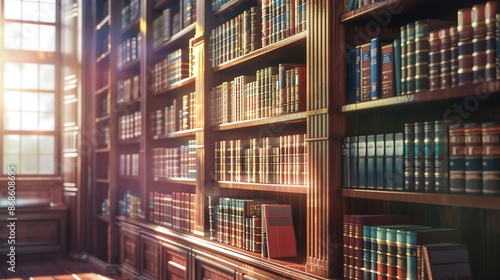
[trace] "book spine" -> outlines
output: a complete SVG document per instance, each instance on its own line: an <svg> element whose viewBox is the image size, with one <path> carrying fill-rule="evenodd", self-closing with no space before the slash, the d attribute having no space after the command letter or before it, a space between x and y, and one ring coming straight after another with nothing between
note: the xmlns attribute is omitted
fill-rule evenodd
<svg viewBox="0 0 500 280"><path fill-rule="evenodd" d="M443 89L451 86L451 39L448 28L439 30L440 50L440 68L439 72L440 82L440 88Z"/></svg>
<svg viewBox="0 0 500 280"><path fill-rule="evenodd" d="M434 167L435 161L435 131L434 122L430 121L424 123L424 192L435 192L435 176L434 171L435 171Z"/></svg>
<svg viewBox="0 0 500 280"><path fill-rule="evenodd" d="M395 133L394 136L395 139L394 144L394 186L395 190L401 191L404 190L404 137L404 133Z"/></svg>
<svg viewBox="0 0 500 280"><path fill-rule="evenodd" d="M482 178L481 174L482 170L481 163L482 165L482 159L481 126L476 123L465 124L464 135L465 133L465 145L466 149L465 162L465 192L468 194L482 194Z"/></svg>
<svg viewBox="0 0 500 280"><path fill-rule="evenodd" d="M449 172L448 165L449 167L448 134L448 123L445 121L435 121L434 126L434 146L435 150L434 154L435 158L434 166L435 170L434 172L435 182L435 192L441 193L445 193L449 192Z"/></svg>
<svg viewBox="0 0 500 280"><path fill-rule="evenodd" d="M381 68L381 88L382 94L381 92L382 97L390 97L395 95L394 74L394 44L388 44L381 47L381 56L380 60L382 65Z"/></svg>
<svg viewBox="0 0 500 280"><path fill-rule="evenodd" d="M370 94L370 99L373 100L380 98L381 94L380 88L381 80L381 64L380 60L381 42L381 38L373 38L371 41L370 56L371 66L371 70L370 74L371 76L370 81L371 79Z"/></svg>
<svg viewBox="0 0 500 280"><path fill-rule="evenodd" d="M387 279L387 229L382 227L376 227L376 231L377 255L376 261L377 265L377 280Z"/></svg>
<svg viewBox="0 0 500 280"><path fill-rule="evenodd" d="M350 104L356 103L355 82L355 50L349 50L347 54L347 103Z"/></svg>
<svg viewBox="0 0 500 280"><path fill-rule="evenodd" d="M358 136L358 184L358 188L366 188L367 186L367 171L366 167L367 155L367 149L366 136Z"/></svg>
<svg viewBox="0 0 500 280"><path fill-rule="evenodd" d="M367 154L366 165L366 187L369 189L373 189L375 188L376 178L376 148L375 135L368 135L367 137L367 141L366 145L367 149L366 154Z"/></svg>
<svg viewBox="0 0 500 280"><path fill-rule="evenodd" d="M377 280L378 278L378 272L377 274L378 269L378 265L377 261L378 255L377 256L378 249L377 228L376 226L370 226L370 241L371 239L370 246L371 244L370 257L371 261L370 262L370 274L368 279Z"/></svg>
<svg viewBox="0 0 500 280"><path fill-rule="evenodd" d="M360 102L361 100L361 46L357 46L355 50L355 67L354 78L355 102Z"/></svg>
<svg viewBox="0 0 500 280"><path fill-rule="evenodd" d="M440 89L440 70L441 64L440 66L441 56L440 52L441 50L441 43L439 37L439 31L430 31L429 34L429 89L431 90Z"/></svg>
<svg viewBox="0 0 500 280"><path fill-rule="evenodd" d="M375 189L384 189L385 187L385 178L384 174L385 162L385 148L384 135L382 134L378 134L380 135L376 135L375 143L376 147L376 159L375 168L376 172Z"/></svg>
<svg viewBox="0 0 500 280"><path fill-rule="evenodd" d="M345 189L350 187L350 157L350 138L345 136L342 140L342 171L343 169L342 176L342 185Z"/></svg>
<svg viewBox="0 0 500 280"><path fill-rule="evenodd" d="M372 241L371 234L371 226L363 226L363 278L361 279L371 279L371 245Z"/></svg>
<svg viewBox="0 0 500 280"><path fill-rule="evenodd" d="M397 279L397 273L398 267L397 262L398 258L397 231L396 229L387 229L386 240L387 238L387 280L396 279Z"/></svg>
<svg viewBox="0 0 500 280"><path fill-rule="evenodd" d="M351 137L350 138L350 186L358 189L358 138L357 136L353 136Z"/></svg>
<svg viewBox="0 0 500 280"><path fill-rule="evenodd" d="M415 160L415 151L414 142L415 138L414 133L414 123L406 123L404 130L404 157L405 161L404 164L405 172L404 170L405 182L405 191L415 191L415 172L414 168Z"/></svg>
<svg viewBox="0 0 500 280"><path fill-rule="evenodd" d="M500 78L500 13L495 15L495 28L496 26L495 35L496 46L495 49L495 63L496 75L496 79L499 80Z"/></svg>
<svg viewBox="0 0 500 280"><path fill-rule="evenodd" d="M450 181L449 179L451 193L465 193L465 139L464 130L463 126L454 126L450 126L449 131L449 173Z"/></svg>
<svg viewBox="0 0 500 280"><path fill-rule="evenodd" d="M416 232L411 231L407 231L406 234L406 245L407 267L407 278L405 279L417 279L417 258L416 254L417 250L417 236Z"/></svg>
<svg viewBox="0 0 500 280"><path fill-rule="evenodd" d="M370 100L371 96L371 90L370 92L371 86L371 44L369 43L361 46L361 101L366 101Z"/></svg>
<svg viewBox="0 0 500 280"><path fill-rule="evenodd" d="M492 81L496 79L496 69L495 65L496 49L496 23L495 25L496 7L497 5L495 1L488 1L485 5L485 27L486 31L485 34L485 70L484 77L486 81Z"/></svg>
<svg viewBox="0 0 500 280"><path fill-rule="evenodd" d="M385 189L389 190L393 190L395 186L394 177L394 134L386 134L385 137Z"/></svg>
<svg viewBox="0 0 500 280"><path fill-rule="evenodd" d="M400 95L403 95L407 93L406 81L407 73L407 46L406 25L402 25L400 29L400 51L401 49L400 56L401 60L400 75L400 86L401 88Z"/></svg>
<svg viewBox="0 0 500 280"><path fill-rule="evenodd" d="M397 230L396 237L397 255L396 253L397 262L396 260L397 268L397 279L407 279L407 253L406 238L407 234L406 231L402 230Z"/></svg>
<svg viewBox="0 0 500 280"><path fill-rule="evenodd" d="M394 73L393 77L395 89L395 95L401 95L402 91L401 85L402 69L402 51L401 47L402 42L401 38L398 38L394 40L393 45L394 49L393 50L393 55L394 67L393 69Z"/></svg>
<svg viewBox="0 0 500 280"><path fill-rule="evenodd" d="M414 160L415 191L419 192L423 192L425 189L425 179L424 175L425 171L424 154L424 123L414 123L414 148L415 162Z"/></svg>
<svg viewBox="0 0 500 280"><path fill-rule="evenodd" d="M450 42L451 56L451 87L458 86L458 71L459 67L458 60L458 54L459 56L458 49L459 35L457 30L457 26L451 26L449 29L451 44Z"/></svg>
<svg viewBox="0 0 500 280"><path fill-rule="evenodd" d="M472 70L473 66L473 57L472 59L473 45L472 41L473 39L473 32L471 24L471 8L466 8L458 10L458 23L457 30L459 35L458 50L458 62L459 66L458 73L458 84L461 85L471 83L473 80Z"/></svg>
<svg viewBox="0 0 500 280"><path fill-rule="evenodd" d="M407 52L406 61L406 93L409 94L415 93L416 63L416 54L415 49L416 51L415 36L415 23L413 22L406 25L406 54Z"/></svg>
<svg viewBox="0 0 500 280"><path fill-rule="evenodd" d="M477 83L478 82L484 81L485 77L486 57L486 34L485 11L485 4L475 4L472 9L472 20L473 38L472 42L473 50L472 56L473 62L472 72L473 76L473 82Z"/></svg>
<svg viewBox="0 0 500 280"><path fill-rule="evenodd" d="M496 195L500 194L500 125L495 123L490 122L482 124L482 149L483 153L482 164L482 188L483 194L490 195Z"/></svg>
<svg viewBox="0 0 500 280"><path fill-rule="evenodd" d="M429 40L428 23L426 19L422 19L415 22L415 92L427 91L429 88Z"/></svg>

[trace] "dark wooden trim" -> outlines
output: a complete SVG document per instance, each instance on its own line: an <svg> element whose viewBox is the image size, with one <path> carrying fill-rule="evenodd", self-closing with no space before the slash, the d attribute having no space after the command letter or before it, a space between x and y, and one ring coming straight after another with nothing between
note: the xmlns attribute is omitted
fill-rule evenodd
<svg viewBox="0 0 500 280"><path fill-rule="evenodd" d="M158 54L162 53L164 57L166 53L166 52L170 47L175 46L186 41L190 38L194 36L196 23L193 23L176 33L168 40L157 46L153 49L153 53Z"/></svg>
<svg viewBox="0 0 500 280"><path fill-rule="evenodd" d="M246 0L231 0L221 6L220 8L213 12L214 17L215 16L217 16L220 14L222 14L229 11L234 7L238 6L248 1ZM210 6L210 10L211 12L211 8Z"/></svg>
<svg viewBox="0 0 500 280"><path fill-rule="evenodd" d="M185 89L191 87L189 86L194 86L195 78L193 75L192 77L188 77L174 83L168 86L167 88L154 92L153 95L172 95L180 92Z"/></svg>

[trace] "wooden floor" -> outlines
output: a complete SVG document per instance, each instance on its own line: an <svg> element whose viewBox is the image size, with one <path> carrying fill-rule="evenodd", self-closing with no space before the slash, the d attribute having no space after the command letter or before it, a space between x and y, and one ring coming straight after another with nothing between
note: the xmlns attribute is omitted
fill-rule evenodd
<svg viewBox="0 0 500 280"><path fill-rule="evenodd" d="M53 280L80 280L95 279L99 280L120 279L117 275L106 275L99 271L91 265L85 262L74 261L66 259L59 259L55 260L40 260L20 261L16 263L15 272L8 271L9 265L5 262L0 262L0 279L7 279L12 280L16 279Z"/></svg>

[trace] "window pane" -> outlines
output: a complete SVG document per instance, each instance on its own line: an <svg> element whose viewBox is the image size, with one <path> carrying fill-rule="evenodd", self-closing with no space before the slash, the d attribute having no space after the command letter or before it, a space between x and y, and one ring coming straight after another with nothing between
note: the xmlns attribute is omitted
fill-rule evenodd
<svg viewBox="0 0 500 280"><path fill-rule="evenodd" d="M39 168L38 173L41 174L54 174L54 156L52 155L50 156L40 156L39 159Z"/></svg>
<svg viewBox="0 0 500 280"><path fill-rule="evenodd" d="M40 154L51 155L53 157L55 149L55 141L54 136L39 136L39 148Z"/></svg>
<svg viewBox="0 0 500 280"><path fill-rule="evenodd" d="M29 154L36 155L38 152L38 136L32 135L24 135L22 136L21 137L21 153L24 154Z"/></svg>
<svg viewBox="0 0 500 280"><path fill-rule="evenodd" d="M19 147L20 141L20 135L5 135L3 139L4 139L4 145L3 150L4 154L19 154L20 150L20 145Z"/></svg>
<svg viewBox="0 0 500 280"><path fill-rule="evenodd" d="M21 114L18 112L6 112L4 115L4 129L7 130L20 130L21 128Z"/></svg>
<svg viewBox="0 0 500 280"><path fill-rule="evenodd" d="M28 92L23 92L22 95L22 111L25 112L37 112L38 110L38 103L39 105L38 96L39 96L38 93Z"/></svg>
<svg viewBox="0 0 500 280"><path fill-rule="evenodd" d="M54 114L52 113L40 113L40 119L39 130L44 131L54 131L55 129L55 123Z"/></svg>
<svg viewBox="0 0 500 280"><path fill-rule="evenodd" d="M54 65L46 64L41 64L40 67L40 89L47 90L51 90L55 89L55 67Z"/></svg>
<svg viewBox="0 0 500 280"><path fill-rule="evenodd" d="M29 113L23 112L22 115L22 122L21 129L24 130L38 130L38 115L37 113L27 112Z"/></svg>
<svg viewBox="0 0 500 280"><path fill-rule="evenodd" d="M41 51L54 52L55 50L55 43L56 31L55 26L48 26L40 25L40 45L39 50Z"/></svg>
<svg viewBox="0 0 500 280"><path fill-rule="evenodd" d="M23 1L22 10L22 19L28 21L37 21L39 20L39 16L38 3L29 1Z"/></svg>
<svg viewBox="0 0 500 280"><path fill-rule="evenodd" d="M38 64L26 63L24 63L22 69L22 88L25 89L38 89L38 76L39 78L38 69Z"/></svg>
<svg viewBox="0 0 500 280"><path fill-rule="evenodd" d="M49 22L54 23L56 14L55 11L55 4L45 4L41 3L40 6L40 22Z"/></svg>
<svg viewBox="0 0 500 280"><path fill-rule="evenodd" d="M39 25L31 24L22 24L22 49L25 50L38 50L39 48Z"/></svg>
<svg viewBox="0 0 500 280"><path fill-rule="evenodd" d="M18 169L20 165L19 164L19 156L17 155L4 155L3 162L3 173L6 174L8 173L8 167L12 165L16 166L16 172L20 171Z"/></svg>
<svg viewBox="0 0 500 280"><path fill-rule="evenodd" d="M5 6L4 15L6 19L17 19L17 20L21 19L21 2L18 0L6 0L5 2Z"/></svg>
<svg viewBox="0 0 500 280"><path fill-rule="evenodd" d="M54 112L55 108L55 103L54 94L52 93L41 93L39 96L40 105L39 106L39 111L42 112Z"/></svg>
<svg viewBox="0 0 500 280"><path fill-rule="evenodd" d="M21 109L21 93L17 91L5 91L4 94L4 107L6 111L20 111Z"/></svg>
<svg viewBox="0 0 500 280"><path fill-rule="evenodd" d="M4 43L4 47L8 49L20 49L21 47L21 40L22 36L21 29L21 24L19 23L10 23L6 22L4 25L5 34Z"/></svg>
<svg viewBox="0 0 500 280"><path fill-rule="evenodd" d="M6 88L10 88L17 89L21 88L21 73L20 64L16 63L6 63L4 69L4 87Z"/></svg>
<svg viewBox="0 0 500 280"><path fill-rule="evenodd" d="M29 155L21 155L21 165L20 172L18 173L29 174L35 174L37 173L38 165L38 161L37 156Z"/></svg>

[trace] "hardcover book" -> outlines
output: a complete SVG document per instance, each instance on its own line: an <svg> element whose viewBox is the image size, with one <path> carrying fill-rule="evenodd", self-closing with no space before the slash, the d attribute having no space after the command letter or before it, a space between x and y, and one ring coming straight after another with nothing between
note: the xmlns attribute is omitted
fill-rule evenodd
<svg viewBox="0 0 500 280"><path fill-rule="evenodd" d="M373 189L375 188L376 178L376 150L375 135L368 135L367 137L366 148L366 187L369 189Z"/></svg>
<svg viewBox="0 0 500 280"><path fill-rule="evenodd" d="M482 123L482 188L483 194L490 195L496 195L500 194L500 125L492 122Z"/></svg>
<svg viewBox="0 0 500 280"><path fill-rule="evenodd" d="M444 121L435 121L434 128L434 137L435 157L434 170L435 192L442 193L447 193L449 190L449 171L448 166L449 166L448 133L448 122Z"/></svg>
<svg viewBox="0 0 500 280"><path fill-rule="evenodd" d="M404 163L404 133L395 133L394 136L395 139L394 142L394 186L395 190L399 190L400 191L404 190L404 167L403 169Z"/></svg>
<svg viewBox="0 0 500 280"><path fill-rule="evenodd" d="M473 45L472 41L473 39L472 20L471 16L472 10L471 8L464 8L459 10L458 11L458 24L457 29L459 37L458 48L458 84L461 85L465 84L472 83L473 79L472 69L473 67L473 59L472 55L473 51Z"/></svg>
<svg viewBox="0 0 500 280"><path fill-rule="evenodd" d="M472 7L472 14L471 12L472 22L473 37L472 41L473 51L472 55L473 63L472 71L473 77L473 82L479 82L484 81L485 77L486 57L486 34L485 11L485 4L477 4Z"/></svg>
<svg viewBox="0 0 500 280"><path fill-rule="evenodd" d="M385 134L385 177L385 189L389 190L393 190L395 186L394 175L395 177L394 168L394 134L390 133L391 134Z"/></svg>
<svg viewBox="0 0 500 280"><path fill-rule="evenodd" d="M485 48L486 54L485 63L485 80L491 81L496 79L496 28L495 19L497 11L497 5L495 1L488 1L485 5L485 24L486 28L485 43L486 47Z"/></svg>
<svg viewBox="0 0 500 280"><path fill-rule="evenodd" d="M375 136L376 161L375 164L376 175L375 173L376 178L375 183L375 189L384 189L385 187L385 145L384 134L379 134Z"/></svg>
<svg viewBox="0 0 500 280"><path fill-rule="evenodd" d="M481 125L477 123L469 123L465 125L464 133L465 135L465 146L466 150L465 159L465 192L468 194L482 194L482 148L481 129Z"/></svg>
<svg viewBox="0 0 500 280"><path fill-rule="evenodd" d="M415 141L414 132L414 123L406 123L404 127L404 168L405 190L408 191L415 191L415 175L414 170L415 158L415 154L414 139Z"/></svg>
<svg viewBox="0 0 500 280"><path fill-rule="evenodd" d="M450 279L458 279L469 280L473 279L472 276L469 260L469 256L467 246L463 245L447 243L438 243L436 244L427 244L422 246L422 252L425 262L425 269L426 267L425 275L427 280Z"/></svg>
<svg viewBox="0 0 500 280"><path fill-rule="evenodd" d="M395 86L395 71L394 64L395 66L394 44L387 44L381 47L381 60L380 58L382 64L381 69L381 94L382 98L394 96L396 91Z"/></svg>
<svg viewBox="0 0 500 280"><path fill-rule="evenodd" d="M361 85L361 101L367 101L371 99L371 43L368 43L361 46L361 73L360 77Z"/></svg>
<svg viewBox="0 0 500 280"><path fill-rule="evenodd" d="M278 258L293 257L297 256L295 232L293 222L291 205L287 204L262 204L262 231L265 232L267 247L267 254L269 258Z"/></svg>
<svg viewBox="0 0 500 280"><path fill-rule="evenodd" d="M459 125L454 125L449 127L449 175L450 193L465 193L465 156L466 152L465 141L464 127Z"/></svg>
<svg viewBox="0 0 500 280"><path fill-rule="evenodd" d="M358 184L358 188L366 188L367 186L367 169L366 165L367 159L367 148L367 143L366 141L367 137L365 136L358 136Z"/></svg>

